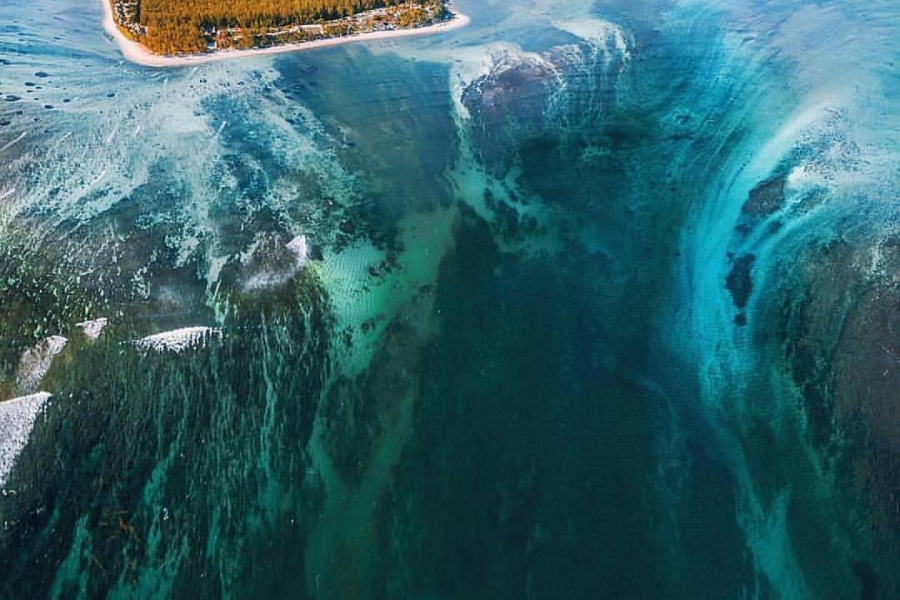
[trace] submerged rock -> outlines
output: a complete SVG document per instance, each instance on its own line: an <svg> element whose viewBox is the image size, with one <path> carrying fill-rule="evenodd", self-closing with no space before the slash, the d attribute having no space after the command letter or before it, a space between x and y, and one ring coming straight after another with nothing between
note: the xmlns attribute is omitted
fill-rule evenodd
<svg viewBox="0 0 900 600"><path fill-rule="evenodd" d="M746 214L757 216L766 216L778 211L783 206L786 181L785 175L778 175L762 182L752 189L746 202L742 207L742 211Z"/></svg>
<svg viewBox="0 0 900 600"><path fill-rule="evenodd" d="M755 255L747 254L739 257L734 260L733 266L726 280L726 287L730 291L734 303L737 308L742 309L746 306L753 289L753 284L751 272L756 259Z"/></svg>

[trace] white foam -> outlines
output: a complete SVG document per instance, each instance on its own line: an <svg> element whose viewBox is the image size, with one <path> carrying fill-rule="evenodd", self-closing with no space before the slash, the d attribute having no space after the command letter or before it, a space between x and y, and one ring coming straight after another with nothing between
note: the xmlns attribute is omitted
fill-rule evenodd
<svg viewBox="0 0 900 600"><path fill-rule="evenodd" d="M68 342L67 338L60 336L52 336L43 340L31 349L24 352L20 360L17 375L17 384L21 393L31 393L36 391L42 380L49 370L55 357L62 351Z"/></svg>
<svg viewBox="0 0 900 600"><path fill-rule="evenodd" d="M554 25L559 29L592 43L603 49L608 57L617 56L624 60L630 59L632 43L623 29L612 23L601 19L583 18L561 21L554 21Z"/></svg>
<svg viewBox="0 0 900 600"><path fill-rule="evenodd" d="M26 445L35 423L37 417L46 402L51 398L51 393L41 392L32 395L16 398L0 403L0 485L4 485L11 470L17 458Z"/></svg>
<svg viewBox="0 0 900 600"><path fill-rule="evenodd" d="M168 351L179 352L198 345L210 337L217 337L221 335L221 331L217 329L203 326L194 326L173 330L152 335L136 341L135 345L140 348L159 352Z"/></svg>

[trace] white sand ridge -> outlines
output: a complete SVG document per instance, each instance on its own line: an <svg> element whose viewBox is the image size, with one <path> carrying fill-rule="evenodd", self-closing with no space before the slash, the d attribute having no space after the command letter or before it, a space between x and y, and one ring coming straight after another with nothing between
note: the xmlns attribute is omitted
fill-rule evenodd
<svg viewBox="0 0 900 600"><path fill-rule="evenodd" d="M44 392L34 394L0 402L0 486L4 485L19 455L26 445L37 418L47 401L51 398L51 394Z"/></svg>

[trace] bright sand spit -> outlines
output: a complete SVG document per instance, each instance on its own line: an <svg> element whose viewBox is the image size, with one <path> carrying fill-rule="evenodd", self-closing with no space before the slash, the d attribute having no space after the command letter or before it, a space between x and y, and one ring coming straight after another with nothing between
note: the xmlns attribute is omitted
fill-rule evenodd
<svg viewBox="0 0 900 600"><path fill-rule="evenodd" d="M224 50L211 53L182 56L169 56L154 54L142 45L127 38L116 25L113 18L112 0L101 0L104 7L104 28L116 41L120 47L125 58L135 63L152 67L175 67L200 64L219 60L275 54L335 46L351 43L417 36L450 31L462 28L470 23L469 17L450 8L453 13L451 20L420 28L365 33L354 35L256 49L240 50Z"/></svg>

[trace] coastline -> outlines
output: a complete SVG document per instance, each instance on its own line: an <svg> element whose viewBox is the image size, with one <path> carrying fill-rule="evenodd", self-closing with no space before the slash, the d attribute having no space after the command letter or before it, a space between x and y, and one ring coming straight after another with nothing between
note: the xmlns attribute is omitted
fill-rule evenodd
<svg viewBox="0 0 900 600"><path fill-rule="evenodd" d="M112 0L100 0L104 8L103 28L115 40L126 59L137 64L150 67L177 67L202 64L215 61L286 53L367 41L374 41L434 34L463 28L470 23L469 17L450 6L452 17L447 21L418 28L362 33L354 35L262 48L241 50L223 50L210 53L181 56L160 55L153 53L141 44L129 39L120 31L113 18Z"/></svg>

